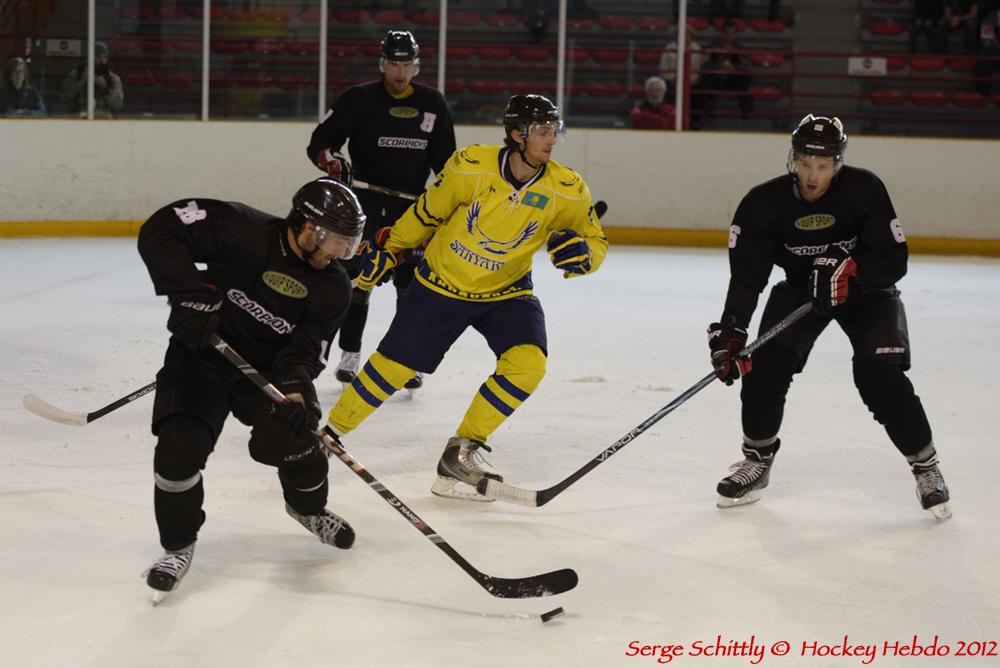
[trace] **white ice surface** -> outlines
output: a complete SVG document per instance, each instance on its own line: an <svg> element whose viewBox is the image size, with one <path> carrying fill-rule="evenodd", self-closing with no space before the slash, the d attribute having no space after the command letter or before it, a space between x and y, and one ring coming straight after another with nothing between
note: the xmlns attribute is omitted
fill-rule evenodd
<svg viewBox="0 0 1000 668"><path fill-rule="evenodd" d="M4 240L0 246L0 346L4 379L0 396L0 667L260 666L658 666L657 657L629 657L629 645L727 641L790 642L790 657L764 659L765 666L854 666L865 660L851 657L798 658L802 642L877 644L892 640L948 643L953 656L960 641L1000 641L1000 457L997 395L1000 263L978 259L913 258L903 283L915 365L910 375L927 410L953 497L954 519L938 525L916 502L911 474L852 386L849 345L838 329L827 330L791 391L771 486L757 505L723 511L715 507L715 485L740 453L738 390L714 383L542 509L440 500L428 494L437 457L494 360L474 331L461 338L415 400L392 399L346 441L350 451L476 567L495 576L518 577L570 566L581 575L577 589L549 599L503 600L491 597L339 462L332 461L331 508L349 518L359 534L355 548L345 553L320 544L285 515L275 474L246 454L247 429L230 420L205 471L207 515L193 566L179 591L155 610L140 574L160 552L152 512L151 395L80 428L45 422L20 407L28 391L70 410L94 410L153 380L165 345L166 302L155 296L131 240ZM541 489L560 481L703 376L709 369L704 330L720 311L728 274L724 252L614 248L599 274L566 282L539 255L534 278L547 314L550 350L548 375L533 397L494 435L492 462L512 483ZM369 354L391 317L393 290L383 287L375 296L364 352ZM996 666L1000 658L922 659L877 656L878 666ZM681 656L674 665L744 667L752 658ZM340 392L330 373L320 379L320 398L328 408ZM543 625L537 615L560 605L567 614Z"/></svg>

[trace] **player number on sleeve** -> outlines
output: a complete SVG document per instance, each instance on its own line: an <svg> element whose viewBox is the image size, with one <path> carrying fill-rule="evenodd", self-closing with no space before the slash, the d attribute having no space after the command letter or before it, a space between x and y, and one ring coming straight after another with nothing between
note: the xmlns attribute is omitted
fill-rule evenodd
<svg viewBox="0 0 1000 668"><path fill-rule="evenodd" d="M731 225L729 229L729 233L728 248L732 249L736 246L739 234L741 233L741 228L737 225Z"/></svg>
<svg viewBox="0 0 1000 668"><path fill-rule="evenodd" d="M902 228L900 220L898 218L894 218L890 223L890 229L893 236L897 243L905 243L906 239Z"/></svg>
<svg viewBox="0 0 1000 668"><path fill-rule="evenodd" d="M185 225L189 225L201 220L205 220L207 216L207 212L199 208L196 201L192 200L188 202L186 207L182 208L174 207L175 213Z"/></svg>

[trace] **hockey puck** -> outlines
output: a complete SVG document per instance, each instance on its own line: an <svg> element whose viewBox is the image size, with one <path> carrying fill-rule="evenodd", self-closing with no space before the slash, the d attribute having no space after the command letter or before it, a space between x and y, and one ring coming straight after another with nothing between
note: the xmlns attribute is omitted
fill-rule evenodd
<svg viewBox="0 0 1000 668"><path fill-rule="evenodd" d="M540 615L542 622L547 622L554 618L563 614L564 610L561 606Z"/></svg>

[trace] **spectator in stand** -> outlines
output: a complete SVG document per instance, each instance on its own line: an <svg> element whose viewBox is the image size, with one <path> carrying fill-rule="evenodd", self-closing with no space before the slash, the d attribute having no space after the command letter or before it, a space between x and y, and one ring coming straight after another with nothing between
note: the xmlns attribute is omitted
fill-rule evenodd
<svg viewBox="0 0 1000 668"><path fill-rule="evenodd" d="M107 45L103 42L94 42L95 55L94 78L95 118L112 118L114 113L122 108L124 99L121 78L108 67L109 53ZM64 81L62 88L62 99L67 103L69 113L86 117L88 105L87 98L87 65L84 63L71 70Z"/></svg>
<svg viewBox="0 0 1000 668"><path fill-rule="evenodd" d="M921 35L925 38L928 50L932 53L945 53L947 49L947 29L945 21L945 13L944 0L914 0L910 30L910 51L917 53Z"/></svg>
<svg viewBox="0 0 1000 668"><path fill-rule="evenodd" d="M992 60L986 60L982 58L995 58L1000 56L1000 9L995 8L984 15L980 28L978 55L981 57L976 63L976 76L975 89L987 97L992 93L992 78L994 73L1000 66L1000 61Z"/></svg>
<svg viewBox="0 0 1000 668"><path fill-rule="evenodd" d="M26 61L18 56L8 60L4 67L3 80L0 86L0 113L6 116L45 116L47 112L41 94L32 86L28 82L28 69Z"/></svg>
<svg viewBox="0 0 1000 668"><path fill-rule="evenodd" d="M979 0L948 0L944 10L945 21L949 32L961 29L963 34L963 49L969 53L975 53L979 34Z"/></svg>
<svg viewBox="0 0 1000 668"><path fill-rule="evenodd" d="M542 42L545 38L550 21L554 15L555 10L553 0L525 0L524 5L523 21L528 28L534 41L538 43Z"/></svg>
<svg viewBox="0 0 1000 668"><path fill-rule="evenodd" d="M694 40L692 30L685 30L685 36L686 50L689 66L685 76L691 92L687 102L691 109L690 122L691 129L700 129L702 113L706 110L709 98L700 92L704 87L701 71L705 63L706 57L700 44ZM673 40L666 45L662 54L659 67L660 75L668 84L668 96L672 99L675 95L676 83L677 41Z"/></svg>
<svg viewBox="0 0 1000 668"><path fill-rule="evenodd" d="M749 66L743 55L739 53L739 46L736 40L736 23L730 19L723 22L722 33L711 54L703 80L705 88L738 93L737 97L741 116L746 119L753 113L753 99L749 92L751 77L749 73ZM704 96L706 100L705 104L708 109L714 109L716 105L714 96Z"/></svg>
<svg viewBox="0 0 1000 668"><path fill-rule="evenodd" d="M660 76L651 76L646 80L644 89L645 95L643 100L635 105L630 114L632 127L642 129L673 129L675 122L675 107L666 101L667 83Z"/></svg>

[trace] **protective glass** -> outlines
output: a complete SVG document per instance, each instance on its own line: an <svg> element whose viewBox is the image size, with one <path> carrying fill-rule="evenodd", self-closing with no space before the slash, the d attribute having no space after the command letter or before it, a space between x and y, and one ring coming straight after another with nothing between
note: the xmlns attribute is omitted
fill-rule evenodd
<svg viewBox="0 0 1000 668"><path fill-rule="evenodd" d="M537 122L531 123L528 127L528 135L536 134L543 137L547 137L554 134L558 143L565 141L566 130L564 121Z"/></svg>
<svg viewBox="0 0 1000 668"><path fill-rule="evenodd" d="M364 229L363 223L357 234L352 236L347 236L341 233L314 223L315 227L314 238L317 248L338 259L345 260L355 256L361 241Z"/></svg>
<svg viewBox="0 0 1000 668"><path fill-rule="evenodd" d="M395 61L389 60L384 57L380 57L379 62L379 72L385 73L389 70L399 70L410 77L414 77L418 75L420 70L420 59L418 58L411 61Z"/></svg>

